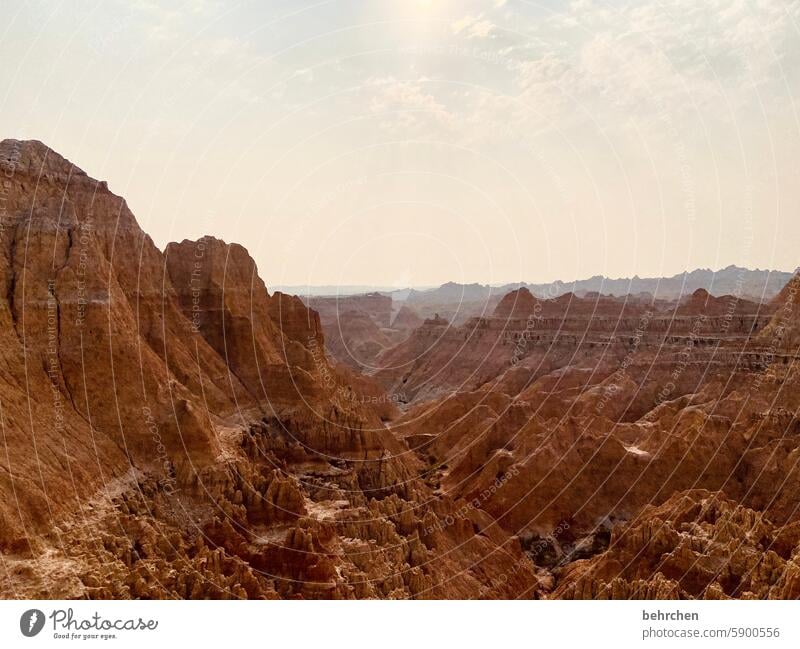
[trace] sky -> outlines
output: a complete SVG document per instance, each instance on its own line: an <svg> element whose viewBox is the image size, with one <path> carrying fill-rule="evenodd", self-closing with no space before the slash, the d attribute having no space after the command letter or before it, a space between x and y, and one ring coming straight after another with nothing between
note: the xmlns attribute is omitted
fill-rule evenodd
<svg viewBox="0 0 800 649"><path fill-rule="evenodd" d="M632 2L485 0L239 1L4 1L0 33L0 137L41 140L126 198L140 223L162 249L169 241L213 235L249 248L267 285L329 285L432 286L448 281L486 283L564 281L601 274L611 277L672 275L687 269L738 266L794 270L800 257L800 0L673 0Z"/></svg>

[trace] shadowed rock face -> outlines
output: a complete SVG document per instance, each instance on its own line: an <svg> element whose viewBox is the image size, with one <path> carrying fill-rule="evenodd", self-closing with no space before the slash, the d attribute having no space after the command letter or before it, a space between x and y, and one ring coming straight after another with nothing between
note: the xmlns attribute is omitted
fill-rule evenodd
<svg viewBox="0 0 800 649"><path fill-rule="evenodd" d="M314 310L319 312L320 321L325 335L327 352L339 363L366 374L374 368L375 360L381 353L407 338L414 329L422 323L422 319L409 307L403 305L392 318L393 301L391 297L375 293L360 295L305 298L305 303Z"/></svg>
<svg viewBox="0 0 800 649"><path fill-rule="evenodd" d="M612 534L608 549L591 559L577 561L560 570L560 583L553 596L560 598L603 599L662 599L666 598L745 599L796 599L800 594L800 572L797 561L800 544L800 525L775 526L760 513L737 504L722 493L694 490L674 495L661 506L646 506L635 519Z"/></svg>
<svg viewBox="0 0 800 649"><path fill-rule="evenodd" d="M318 316L291 295L269 295L246 249L208 237L169 245L163 254L139 227L123 199L41 143L4 140L0 146L3 186L0 243L0 396L4 451L0 455L0 594L6 597L474 597L509 597L532 593L539 583L517 540L498 529L478 536L470 519L452 519L454 504L417 477L420 462L382 425L395 408L375 382L330 365Z"/></svg>
<svg viewBox="0 0 800 649"><path fill-rule="evenodd" d="M323 320L332 321L342 314L349 312L363 313L370 316L378 327L387 327L391 324L392 304L392 297L378 293L369 293L360 295L308 297L305 304L319 313Z"/></svg>

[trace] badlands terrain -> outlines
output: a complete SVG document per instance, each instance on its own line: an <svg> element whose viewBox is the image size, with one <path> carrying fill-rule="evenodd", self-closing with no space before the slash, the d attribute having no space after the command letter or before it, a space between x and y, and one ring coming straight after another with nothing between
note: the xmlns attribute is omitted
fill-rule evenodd
<svg viewBox="0 0 800 649"><path fill-rule="evenodd" d="M0 144L0 431L0 597L17 598L793 598L800 596L800 450L798 347L800 343L800 277L733 267L657 280L587 280L582 283L495 287L448 285L430 291L372 292L350 296L299 297L268 290L246 248L209 237L170 244L162 252L142 230L123 199L40 142L5 140Z"/></svg>

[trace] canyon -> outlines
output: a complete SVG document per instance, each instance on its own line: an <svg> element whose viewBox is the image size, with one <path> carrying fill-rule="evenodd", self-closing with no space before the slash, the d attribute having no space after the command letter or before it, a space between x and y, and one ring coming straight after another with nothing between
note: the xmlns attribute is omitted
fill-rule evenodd
<svg viewBox="0 0 800 649"><path fill-rule="evenodd" d="M0 337L0 596L8 598L794 598L800 595L799 432L800 275L727 268L718 282L704 272L688 273L653 291L653 280L609 287L599 280L566 290L523 284L504 287L446 285L428 292L299 297L268 289L247 249L209 236L157 248L120 197L39 141L0 142L2 181Z"/></svg>
<svg viewBox="0 0 800 649"><path fill-rule="evenodd" d="M497 525L518 537L537 568L546 572L542 596L564 598L796 597L798 542L798 419L797 374L800 277L795 276L773 300L761 304L732 295L716 297L701 289L677 301L570 294L542 301L523 288L505 295L490 317L474 318L457 327L442 319L426 321L409 339L379 357L380 368L372 374L391 392L402 393L409 404L391 427L429 466L429 477L439 491L486 512Z"/></svg>

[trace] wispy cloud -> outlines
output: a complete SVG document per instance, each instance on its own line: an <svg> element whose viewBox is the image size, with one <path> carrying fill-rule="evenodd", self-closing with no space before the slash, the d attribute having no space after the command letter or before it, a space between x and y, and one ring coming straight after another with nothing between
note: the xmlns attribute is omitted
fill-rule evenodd
<svg viewBox="0 0 800 649"><path fill-rule="evenodd" d="M484 39L490 37L496 28L496 27L491 21L484 18L482 14L477 16L470 15L466 15L452 23L451 30L454 35L464 35L469 38L473 38Z"/></svg>
<svg viewBox="0 0 800 649"><path fill-rule="evenodd" d="M390 114L382 122L383 128L402 132L407 135L411 129L428 126L452 128L456 122L456 118L440 100L430 91L425 89L427 79L419 79L411 81L400 80L390 76L371 80L365 87L370 96L370 111L375 114Z"/></svg>
<svg viewBox="0 0 800 649"><path fill-rule="evenodd" d="M558 128L583 118L622 128L632 122L658 124L666 113L672 121L700 115L702 119L725 119L725 111L735 111L755 101L769 101L770 93L780 93L785 101L787 90L797 100L800 82L800 0L761 0L757 3L719 0L699 4L690 0L671 0L645 5L630 3L612 8L589 0L575 0L564 9L537 21L517 21L506 30L483 15L467 14L451 24L453 38L479 39L495 36L486 46L499 64L512 73L511 84L481 95L472 106L463 105L463 121L473 130L476 123L467 114L473 109L481 120L495 118L524 129L544 118ZM500 33L506 46L492 50ZM517 24L528 25L521 32Z"/></svg>

